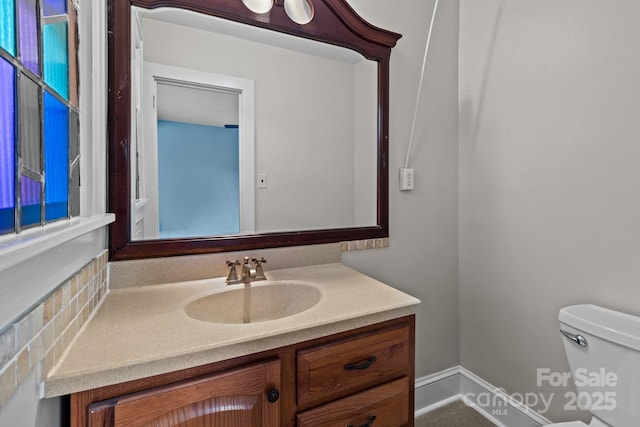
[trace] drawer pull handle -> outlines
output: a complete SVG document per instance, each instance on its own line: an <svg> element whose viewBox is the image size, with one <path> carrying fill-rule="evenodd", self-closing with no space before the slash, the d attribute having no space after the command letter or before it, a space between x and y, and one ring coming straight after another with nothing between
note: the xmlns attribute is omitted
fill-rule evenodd
<svg viewBox="0 0 640 427"><path fill-rule="evenodd" d="M371 427L371 426L376 419L377 417L374 415L372 415L368 420L368 422L367 423L360 426L361 427ZM353 426L349 424L344 427L353 427Z"/></svg>
<svg viewBox="0 0 640 427"><path fill-rule="evenodd" d="M350 371L355 370L364 370L370 367L377 360L376 356L373 356L363 361L353 364L348 364L344 365L344 370Z"/></svg>

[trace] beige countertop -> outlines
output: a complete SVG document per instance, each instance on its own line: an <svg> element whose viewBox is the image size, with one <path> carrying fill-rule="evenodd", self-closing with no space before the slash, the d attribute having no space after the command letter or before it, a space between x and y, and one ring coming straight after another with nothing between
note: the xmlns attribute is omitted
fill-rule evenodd
<svg viewBox="0 0 640 427"><path fill-rule="evenodd" d="M340 264L326 264L265 272L269 281L288 280L310 282L320 290L322 297L316 305L305 311L285 318L248 324L209 323L188 317L182 308L190 301L226 289L223 278L218 278L108 291L101 306L79 333L59 363L48 373L44 386L45 397L53 397L193 367L288 345L415 313L419 300Z"/></svg>

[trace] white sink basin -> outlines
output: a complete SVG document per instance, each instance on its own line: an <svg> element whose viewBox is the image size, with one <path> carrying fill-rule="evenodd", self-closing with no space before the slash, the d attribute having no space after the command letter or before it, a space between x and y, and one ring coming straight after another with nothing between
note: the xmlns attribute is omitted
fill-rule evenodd
<svg viewBox="0 0 640 427"><path fill-rule="evenodd" d="M213 323L240 324L261 322L283 318L297 314L309 309L314 306L320 301L322 294L319 289L309 283L294 281L267 282L256 282L249 285L234 285L235 289L223 291L199 298L186 304L184 310L188 317L198 320Z"/></svg>

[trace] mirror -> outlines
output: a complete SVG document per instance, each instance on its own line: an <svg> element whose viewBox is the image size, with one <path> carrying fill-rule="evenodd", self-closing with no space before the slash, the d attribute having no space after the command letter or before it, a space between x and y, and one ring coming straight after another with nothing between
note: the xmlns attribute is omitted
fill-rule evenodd
<svg viewBox="0 0 640 427"><path fill-rule="evenodd" d="M379 238L388 236L388 116L388 67L390 50L400 36L368 25L342 0L310 0L314 10L310 21L303 25L294 22L279 0L268 13L255 14L241 0L205 1L113 0L110 10L109 68L110 208L118 217L110 232L110 256L115 260ZM206 131L206 142L199 142L198 135ZM224 169L228 178L219 177Z"/></svg>
<svg viewBox="0 0 640 427"><path fill-rule="evenodd" d="M263 233L372 226L376 226L376 140L377 120L376 105L377 63L349 49L324 44L192 12L169 8L151 10L132 8L132 14L135 48L132 52L133 75L142 75L141 89L134 78L132 82L132 129L140 129L132 138L132 176L137 184L132 217L132 239L139 240ZM135 123L139 116L144 124Z"/></svg>

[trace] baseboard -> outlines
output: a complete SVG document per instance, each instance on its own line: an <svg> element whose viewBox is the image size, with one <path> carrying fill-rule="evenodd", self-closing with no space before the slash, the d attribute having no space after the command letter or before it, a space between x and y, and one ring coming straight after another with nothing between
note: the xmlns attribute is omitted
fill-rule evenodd
<svg viewBox="0 0 640 427"><path fill-rule="evenodd" d="M416 380L415 388L415 406L416 410L415 415L419 416L427 412L431 411L454 401L461 399L460 390L460 367L453 367L441 372L420 378Z"/></svg>
<svg viewBox="0 0 640 427"><path fill-rule="evenodd" d="M417 379L415 386L415 415L418 416L457 400L462 400L499 427L540 427L551 423L550 421L533 410L513 399L503 391L495 387L461 366L457 366L440 372Z"/></svg>

